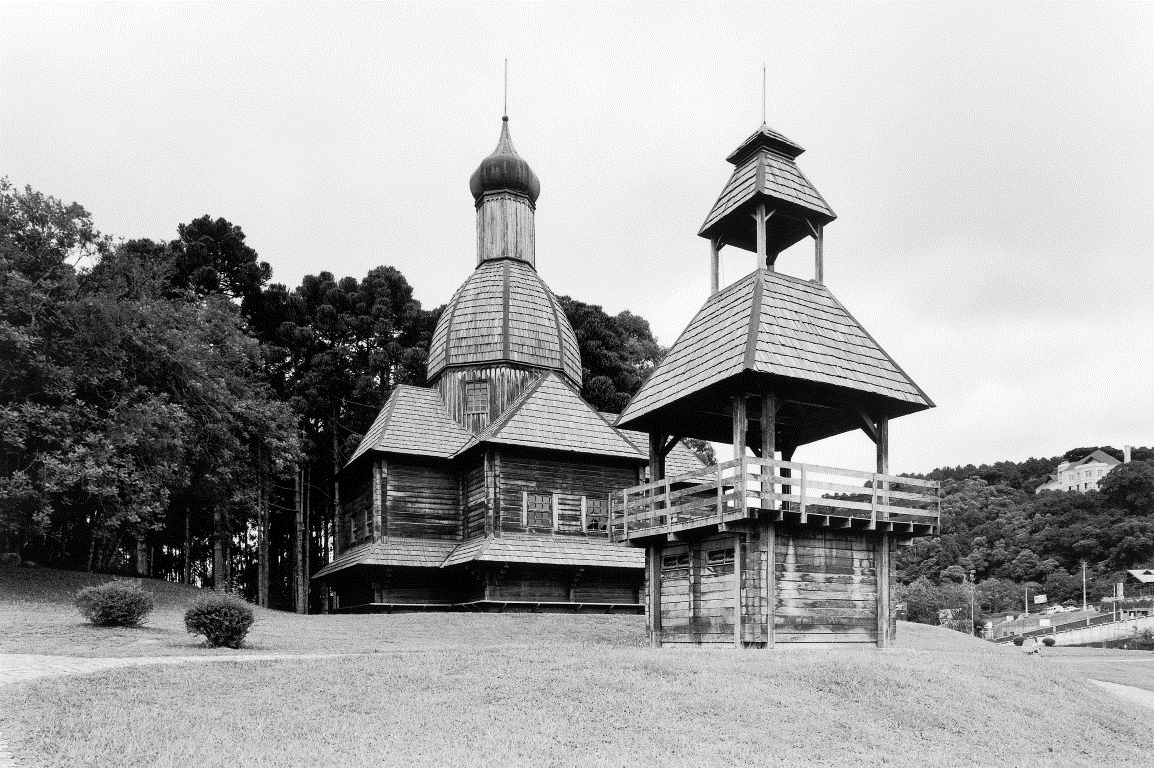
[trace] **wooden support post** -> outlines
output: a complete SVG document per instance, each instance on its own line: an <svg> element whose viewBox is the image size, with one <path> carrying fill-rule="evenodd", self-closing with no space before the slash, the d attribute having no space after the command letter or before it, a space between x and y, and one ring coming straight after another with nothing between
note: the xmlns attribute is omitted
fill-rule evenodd
<svg viewBox="0 0 1154 768"><path fill-rule="evenodd" d="M743 393L732 396L733 459L741 462L735 469L736 475L734 479L734 511L744 514L745 506L745 471L746 439L748 424L746 406L746 395Z"/></svg>
<svg viewBox="0 0 1154 768"><path fill-rule="evenodd" d="M746 437L747 430L746 397L743 393L732 396L732 411L733 459L739 460L745 457Z"/></svg>
<svg viewBox="0 0 1154 768"><path fill-rule="evenodd" d="M773 461L776 457L776 419L777 403L773 394L765 394L761 399L760 425L761 429L761 451L763 460ZM763 478L762 487L762 496L774 494L774 485L771 479L767 483ZM771 477L775 472L772 466L762 466L761 471L762 477ZM776 506L770 500L770 508Z"/></svg>
<svg viewBox="0 0 1154 768"><path fill-rule="evenodd" d="M878 437L876 446L877 450L877 473L885 475L889 475L888 449L889 435L888 418L883 416L879 418L876 425ZM888 520L888 507L890 502L889 495L889 480L882 480L882 486L880 503L883 507L881 520Z"/></svg>
<svg viewBox="0 0 1154 768"><path fill-rule="evenodd" d="M875 565L876 569L878 624L877 647L882 648L888 648L891 642L890 633L890 536L889 532L884 532L879 536Z"/></svg>
<svg viewBox="0 0 1154 768"><path fill-rule="evenodd" d="M711 268L711 295L716 294L719 290L719 273L720 269L719 260L719 256L722 245L720 238L715 238L710 240Z"/></svg>
<svg viewBox="0 0 1154 768"><path fill-rule="evenodd" d="M766 530L765 536L766 542L766 584L767 606L767 622L766 649L773 649L775 641L776 588L776 566L775 562L776 538L776 524L770 523Z"/></svg>
<svg viewBox="0 0 1154 768"><path fill-rule="evenodd" d="M878 636L877 644L879 648L887 648L890 644L890 533L883 531L879 538L875 564L877 580ZM889 475L888 455L888 418L883 416L877 420L877 473L883 475ZM882 504L888 506L888 493L883 491ZM883 510L882 520L888 519L888 513ZM888 481L882 481L885 485L888 491ZM876 486L873 494L877 496Z"/></svg>
<svg viewBox="0 0 1154 768"><path fill-rule="evenodd" d="M742 646L742 608L741 591L742 571L741 564L742 554L741 537L740 533L734 533L733 541L734 545L734 618L733 623L735 648L741 650Z"/></svg>
<svg viewBox="0 0 1154 768"><path fill-rule="evenodd" d="M783 446L781 450L782 462L791 462L795 448L792 446ZM782 484L782 495L787 496L792 495L793 486ZM782 467L780 473L781 477L792 477L792 470L786 467ZM787 512L789 503L788 499L782 501L782 510Z"/></svg>
<svg viewBox="0 0 1154 768"><path fill-rule="evenodd" d="M658 648L662 647L661 628L661 584L660 580L661 566L661 544L653 543L647 549L649 556L649 601L648 610L650 618L651 647Z"/></svg>

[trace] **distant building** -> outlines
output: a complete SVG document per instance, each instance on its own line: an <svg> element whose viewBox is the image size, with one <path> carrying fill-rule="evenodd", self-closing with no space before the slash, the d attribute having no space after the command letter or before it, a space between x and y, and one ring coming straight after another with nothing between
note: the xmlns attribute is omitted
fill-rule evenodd
<svg viewBox="0 0 1154 768"><path fill-rule="evenodd" d="M1096 451L1076 462L1064 462L1059 465L1056 472L1051 475L1048 481L1036 489L1036 494L1045 491L1072 491L1085 492L1098 489L1099 481L1116 466L1123 463L1100 450ZM1125 450L1125 459L1129 459L1129 445Z"/></svg>

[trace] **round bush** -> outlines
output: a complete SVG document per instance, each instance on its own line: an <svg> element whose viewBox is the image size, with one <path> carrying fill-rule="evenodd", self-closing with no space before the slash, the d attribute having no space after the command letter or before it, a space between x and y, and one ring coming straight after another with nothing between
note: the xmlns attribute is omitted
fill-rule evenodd
<svg viewBox="0 0 1154 768"><path fill-rule="evenodd" d="M0 553L0 565L4 566L13 567L21 565L21 558L19 554L15 552L6 552L4 553Z"/></svg>
<svg viewBox="0 0 1154 768"><path fill-rule="evenodd" d="M189 633L204 635L209 646L216 647L240 648L243 641L254 620L252 608L248 603L235 595L224 593L211 593L197 598L187 610L184 618L185 626Z"/></svg>
<svg viewBox="0 0 1154 768"><path fill-rule="evenodd" d="M1025 638L1022 636L1015 636L1012 642L1016 646L1021 646L1024 644Z"/></svg>
<svg viewBox="0 0 1154 768"><path fill-rule="evenodd" d="M1050 647L1054 646L1056 641L1053 637L1046 637L1041 641L1045 646Z"/></svg>
<svg viewBox="0 0 1154 768"><path fill-rule="evenodd" d="M146 591L136 582L120 580L81 589L76 595L75 602L78 609L85 619L98 626L140 626L153 609L155 604L152 594Z"/></svg>

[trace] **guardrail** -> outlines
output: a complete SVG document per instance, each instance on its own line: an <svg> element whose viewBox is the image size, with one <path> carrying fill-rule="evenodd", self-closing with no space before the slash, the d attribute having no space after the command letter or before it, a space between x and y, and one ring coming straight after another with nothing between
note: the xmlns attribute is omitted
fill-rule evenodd
<svg viewBox="0 0 1154 768"><path fill-rule="evenodd" d="M626 541L757 516L799 523L900 531L932 534L937 532L940 519L939 484L935 481L768 459L744 458L629 488L613 496L611 538Z"/></svg>

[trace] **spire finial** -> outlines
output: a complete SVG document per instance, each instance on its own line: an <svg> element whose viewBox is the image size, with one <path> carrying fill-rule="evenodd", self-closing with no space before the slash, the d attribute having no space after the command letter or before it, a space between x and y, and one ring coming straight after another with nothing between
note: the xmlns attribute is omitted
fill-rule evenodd
<svg viewBox="0 0 1154 768"><path fill-rule="evenodd" d="M767 70L766 65L763 61L763 125L766 125L767 117L767 77L766 72Z"/></svg>
<svg viewBox="0 0 1154 768"><path fill-rule="evenodd" d="M508 120L507 100L508 84L508 60L506 56L504 63L504 110L503 119Z"/></svg>

